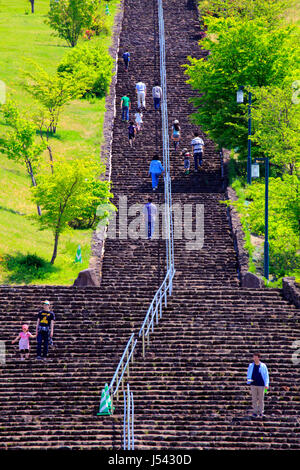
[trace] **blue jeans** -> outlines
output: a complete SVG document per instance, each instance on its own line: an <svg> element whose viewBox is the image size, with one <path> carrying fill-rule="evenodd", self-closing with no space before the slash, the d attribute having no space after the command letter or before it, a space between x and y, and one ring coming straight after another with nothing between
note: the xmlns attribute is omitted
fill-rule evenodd
<svg viewBox="0 0 300 470"><path fill-rule="evenodd" d="M152 189L157 188L159 181L159 177L161 173L151 173L152 181Z"/></svg>
<svg viewBox="0 0 300 470"><path fill-rule="evenodd" d="M196 152L198 153L194 153L194 158L195 170L199 169L198 168L198 160L199 162L199 166L203 165L202 164L202 160L203 154L202 152Z"/></svg>
<svg viewBox="0 0 300 470"><path fill-rule="evenodd" d="M127 122L129 119L129 107L127 106L123 106L122 109L122 121L126 120Z"/></svg>
<svg viewBox="0 0 300 470"><path fill-rule="evenodd" d="M48 351L49 333L49 329L45 330L40 330L38 331L37 342L37 356L41 356L42 346L43 343L43 357L47 357Z"/></svg>
<svg viewBox="0 0 300 470"><path fill-rule="evenodd" d="M162 99L158 98L153 98L154 102L154 109L157 110L160 108L160 100Z"/></svg>

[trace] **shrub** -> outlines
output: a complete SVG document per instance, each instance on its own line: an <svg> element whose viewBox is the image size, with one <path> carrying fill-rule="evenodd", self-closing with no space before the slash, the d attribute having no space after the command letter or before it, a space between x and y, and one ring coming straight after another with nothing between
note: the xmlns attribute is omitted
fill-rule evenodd
<svg viewBox="0 0 300 470"><path fill-rule="evenodd" d="M70 74L79 81L84 83L85 92L84 96L92 94L102 98L107 92L111 81L113 60L107 51L103 50L96 45L91 43L85 43L87 44L78 45L68 53L58 67L58 72L61 73Z"/></svg>
<svg viewBox="0 0 300 470"><path fill-rule="evenodd" d="M55 268L48 262L45 259L41 258L35 254L29 254L25 255L21 253L17 253L13 255L7 255L4 259L4 263L6 267L10 273L6 281L9 283L30 283L34 279L45 279Z"/></svg>

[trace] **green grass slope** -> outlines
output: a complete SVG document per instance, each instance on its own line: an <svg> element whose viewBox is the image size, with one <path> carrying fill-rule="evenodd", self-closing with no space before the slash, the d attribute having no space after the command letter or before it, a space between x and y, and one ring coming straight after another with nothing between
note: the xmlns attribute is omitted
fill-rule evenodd
<svg viewBox="0 0 300 470"><path fill-rule="evenodd" d="M53 234L49 231L39 231L37 223L30 217L37 212L30 199L30 182L24 166L7 159L4 155L0 154L0 284L48 284L67 285L72 284L79 271L88 267L90 255L91 230L71 230L60 237L58 257L53 267L46 263L50 260L53 248ZM62 58L70 49L64 41L54 36L44 20L49 7L49 0L36 0L35 14L30 14L30 2L26 0L0 0L0 79L6 83L7 98L15 100L20 107L35 109L36 104L30 95L24 91L22 84L22 71L30 67L26 59L34 60L49 72L54 72ZM62 155L68 158L92 155L99 155L100 147L103 138L102 131L105 108L105 98L92 100L75 100L68 105L62 115L58 126L57 135L50 141L54 156ZM20 255L35 254L45 261L44 269L34 270L20 264ZM107 24L112 27L119 0L111 0L110 5L110 14L107 19ZM82 248L83 264L74 263L78 243ZM110 47L111 35L92 39ZM6 131L0 121L0 134ZM48 158L47 152L44 157Z"/></svg>

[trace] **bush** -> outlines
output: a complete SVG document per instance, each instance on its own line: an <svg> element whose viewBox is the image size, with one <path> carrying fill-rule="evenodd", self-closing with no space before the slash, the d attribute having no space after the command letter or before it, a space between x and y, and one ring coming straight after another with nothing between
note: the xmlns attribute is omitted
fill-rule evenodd
<svg viewBox="0 0 300 470"><path fill-rule="evenodd" d="M48 262L45 259L41 258L35 254L30 254L24 255L21 253L17 253L14 255L8 255L4 258L4 262L8 271L11 271L6 281L9 283L30 283L34 279L45 279L55 268Z"/></svg>
<svg viewBox="0 0 300 470"><path fill-rule="evenodd" d="M109 88L112 72L113 60L107 51L101 49L96 44L90 43L79 45L68 53L58 67L58 72L60 73L71 74L79 81L83 82L85 90L84 97L93 94L99 97L105 96Z"/></svg>

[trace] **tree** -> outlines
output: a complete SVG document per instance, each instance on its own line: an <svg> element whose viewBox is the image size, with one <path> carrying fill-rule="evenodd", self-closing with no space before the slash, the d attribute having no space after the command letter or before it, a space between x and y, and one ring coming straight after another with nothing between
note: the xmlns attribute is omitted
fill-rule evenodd
<svg viewBox="0 0 300 470"><path fill-rule="evenodd" d="M211 52L206 59L189 58L190 64L186 66L186 74L190 77L188 81L194 89L200 92L198 96L192 100L197 110L193 117L195 123L201 125L204 131L222 147L231 148L239 146L241 155L247 154L247 123L243 111L243 107L236 104L236 91L240 85L256 87L279 85L291 71L296 68L300 54L296 30L291 27L283 27L274 31L270 31L261 19L250 21L234 18L208 18L207 23L207 38L201 41L201 46Z"/></svg>
<svg viewBox="0 0 300 470"><path fill-rule="evenodd" d="M52 133L56 132L59 116L65 105L73 99L81 97L84 90L84 83L71 75L63 73L56 73L52 75L48 74L45 70L33 61L27 61L32 65L33 71L25 71L24 74L26 81L24 88L49 112L50 124L49 128Z"/></svg>
<svg viewBox="0 0 300 470"><path fill-rule="evenodd" d="M93 94L99 97L103 97L107 93L111 81L113 60L109 53L97 44L96 45L92 44L82 44L78 45L67 53L58 67L58 73L70 74L77 82L82 82L85 95Z"/></svg>
<svg viewBox="0 0 300 470"><path fill-rule="evenodd" d="M98 0L60 0L59 2L55 2L52 0L50 5L51 5L46 22L56 33L59 37L67 41L69 46L73 47L77 44L78 40L84 29L88 29L91 25L98 8Z"/></svg>
<svg viewBox="0 0 300 470"><path fill-rule="evenodd" d="M26 116L22 116L14 103L10 101L7 104L2 106L1 109L4 119L4 124L10 127L12 129L6 133L6 137L0 138L0 152L5 153L9 159L25 163L28 174L31 178L32 186L36 187L36 181L35 174L41 153L45 150L45 142L37 143L36 140L36 125ZM41 211L39 205L37 205L38 214L41 215Z"/></svg>
<svg viewBox="0 0 300 470"><path fill-rule="evenodd" d="M254 128L254 134L252 140L257 143L265 155L269 156L272 162L284 168L292 175L298 168L299 172L300 156L300 105L293 102L292 98L294 91L291 86L286 85L284 88L274 87L265 87L254 90L254 103L252 109L252 113Z"/></svg>
<svg viewBox="0 0 300 470"><path fill-rule="evenodd" d="M270 271L276 279L299 271L300 253L299 248L299 224L300 216L299 193L300 188L299 181L296 175L291 175L285 174L281 177L269 179L269 232L270 254ZM246 236L250 233L263 237L265 234L265 183L264 178L254 181L243 190L243 196L236 201L223 201L227 205L235 206L241 215L241 220ZM249 202L245 205L245 197Z"/></svg>
<svg viewBox="0 0 300 470"><path fill-rule="evenodd" d="M199 2L199 11L204 17L204 23L205 21L205 15L212 15L225 18L233 17L243 19L252 20L260 18L263 18L266 25L271 28L278 26L285 18L284 14L288 8L295 4L295 0L203 0Z"/></svg>
<svg viewBox="0 0 300 470"><path fill-rule="evenodd" d="M57 255L59 236L68 228L68 224L73 220L81 217L81 214L91 207L95 207L96 205L109 203L109 199L112 195L109 190L110 185L108 181L100 181L96 176L99 171L99 167L94 161L89 158L68 161L58 157L54 163L54 170L53 174L49 173L48 168L44 168L42 172L38 175L38 186L32 189L32 196L34 201L42 207L43 211L42 215L38 220L41 229L51 229L54 236L54 246L51 261L53 265Z"/></svg>

